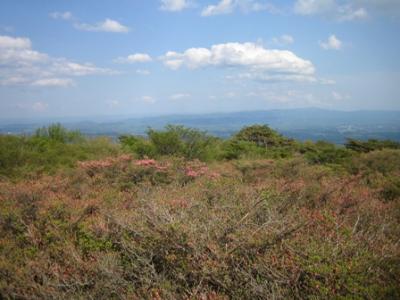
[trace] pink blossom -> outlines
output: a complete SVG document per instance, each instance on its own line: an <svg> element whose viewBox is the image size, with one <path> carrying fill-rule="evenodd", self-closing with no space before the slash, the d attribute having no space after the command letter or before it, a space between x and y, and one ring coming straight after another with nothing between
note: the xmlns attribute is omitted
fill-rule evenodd
<svg viewBox="0 0 400 300"><path fill-rule="evenodd" d="M141 160L137 160L135 164L139 166L154 166L156 165L156 161L153 159L145 159Z"/></svg>

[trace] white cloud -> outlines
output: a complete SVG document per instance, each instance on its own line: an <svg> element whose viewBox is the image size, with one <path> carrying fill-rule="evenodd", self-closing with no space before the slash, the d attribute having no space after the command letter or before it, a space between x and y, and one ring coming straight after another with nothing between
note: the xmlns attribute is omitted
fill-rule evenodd
<svg viewBox="0 0 400 300"><path fill-rule="evenodd" d="M64 74L72 76L76 76L99 75L112 75L117 73L113 71L108 69L100 68L92 64L88 63L82 64L69 61L65 59L55 59L53 62L50 70L56 73Z"/></svg>
<svg viewBox="0 0 400 300"><path fill-rule="evenodd" d="M66 20L70 20L73 19L73 16L71 12L67 11L65 12L53 12L49 14L51 18L56 19Z"/></svg>
<svg viewBox="0 0 400 300"><path fill-rule="evenodd" d="M170 51L161 57L165 65L172 70L176 70L184 66L190 69L194 69L211 66L218 67L233 67L245 69L252 76L282 76L280 77L289 76L301 78L313 78L315 70L313 64L309 61L296 56L293 52L285 50L267 49L254 43L227 43L214 45L209 48L191 48L181 53Z"/></svg>
<svg viewBox="0 0 400 300"><path fill-rule="evenodd" d="M4 36L0 36L0 67L0 85L23 85L46 86L67 86L71 85L71 79L64 77L109 74L116 74L112 70L100 68L92 64L87 63L83 64L70 61L64 58L54 58L44 53L33 50L31 41L27 38Z"/></svg>
<svg viewBox="0 0 400 300"><path fill-rule="evenodd" d="M101 32L122 33L126 33L130 31L128 27L123 25L117 21L111 19L107 19L102 22L101 22L94 24L78 23L74 24L75 28L85 31Z"/></svg>
<svg viewBox="0 0 400 300"><path fill-rule="evenodd" d="M204 8L202 12L201 13L202 16L209 16L223 14L228 14L233 12L233 0L221 0L218 4L214 5L210 5Z"/></svg>
<svg viewBox="0 0 400 300"><path fill-rule="evenodd" d="M25 38L16 38L8 36L0 36L0 48L19 49L26 49L31 47L31 43L29 39Z"/></svg>
<svg viewBox="0 0 400 300"><path fill-rule="evenodd" d="M70 21L76 29L86 31L99 32L122 33L126 33L130 31L130 28L122 24L115 20L108 18L101 22L94 24L89 24L80 22L73 16L71 12L54 12L50 13L50 17L54 19L62 20L66 21Z"/></svg>
<svg viewBox="0 0 400 300"><path fill-rule="evenodd" d="M142 96L141 99L142 101L148 103L152 104L156 102L155 98L151 96Z"/></svg>
<svg viewBox="0 0 400 300"><path fill-rule="evenodd" d="M349 21L361 19L366 19L368 15L367 9L363 6L362 1L354 0L341 1L333 0L297 0L294 5L294 12L301 15L322 15L326 17L335 19L339 21Z"/></svg>
<svg viewBox="0 0 400 300"><path fill-rule="evenodd" d="M180 11L190 6L187 0L161 0L161 4L160 9L168 11L174 11L172 12Z"/></svg>
<svg viewBox="0 0 400 300"><path fill-rule="evenodd" d="M190 98L191 96L190 94L186 93L178 93L171 95L169 98L172 100L178 100L186 98Z"/></svg>
<svg viewBox="0 0 400 300"><path fill-rule="evenodd" d="M142 75L150 75L150 71L145 69L137 69L136 72L137 74Z"/></svg>
<svg viewBox="0 0 400 300"><path fill-rule="evenodd" d="M340 50L342 47L342 43L335 35L331 35L326 42L321 42L319 43L322 48L326 50Z"/></svg>
<svg viewBox="0 0 400 300"><path fill-rule="evenodd" d="M275 45L280 46L284 46L289 45L294 43L294 38L290 35L285 34L278 37L276 37L272 39L272 43Z"/></svg>
<svg viewBox="0 0 400 300"><path fill-rule="evenodd" d="M350 21L369 18L368 17L368 13L366 9L362 7L360 8L355 9L351 6L349 5L345 5L347 6L342 6L338 8L338 13L337 20L340 21Z"/></svg>
<svg viewBox="0 0 400 300"><path fill-rule="evenodd" d="M151 56L145 53L137 53L129 55L126 57L121 57L116 59L115 62L122 63L140 63L151 62L152 60Z"/></svg>
<svg viewBox="0 0 400 300"><path fill-rule="evenodd" d="M72 79L58 78L44 78L32 82L32 86L47 87L65 87L72 86L74 83Z"/></svg>
<svg viewBox="0 0 400 300"><path fill-rule="evenodd" d="M237 9L241 10L243 12L247 13L257 11L267 11L270 13L279 13L279 10L273 5L269 3L263 3L253 0L221 0L216 4L207 6L202 10L201 15L206 17L207 16L219 15L224 14L229 14L233 12Z"/></svg>

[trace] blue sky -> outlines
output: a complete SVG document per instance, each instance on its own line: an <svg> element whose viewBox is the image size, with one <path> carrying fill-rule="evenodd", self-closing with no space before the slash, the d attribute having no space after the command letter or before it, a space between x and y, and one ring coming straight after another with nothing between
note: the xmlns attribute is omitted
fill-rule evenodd
<svg viewBox="0 0 400 300"><path fill-rule="evenodd" d="M374 110L400 110L400 0L296 0L288 1L238 0L51 0L0 0L0 118L19 118L112 115L148 115L196 113L284 108L313 107L347 110L369 109Z"/></svg>

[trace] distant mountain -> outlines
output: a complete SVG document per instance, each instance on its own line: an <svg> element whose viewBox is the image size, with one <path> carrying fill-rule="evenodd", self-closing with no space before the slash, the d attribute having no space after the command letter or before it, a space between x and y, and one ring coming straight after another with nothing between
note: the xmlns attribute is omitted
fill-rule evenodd
<svg viewBox="0 0 400 300"><path fill-rule="evenodd" d="M203 130L220 137L228 137L244 126L255 124L267 124L287 136L302 140L327 140L338 144L342 143L349 137L360 139L367 139L371 138L400 140L400 111L340 111L308 108L302 109L255 111L205 114L199 115L171 115L154 117L116 118L99 121L93 121L86 119L65 120L60 122L69 129L79 129L85 134L93 136L106 135L114 138L122 134L133 134L144 135L148 127L160 129L169 124L178 124ZM31 134L37 127L44 126L57 120L45 120L32 122L6 122L0 123L0 133L16 133Z"/></svg>

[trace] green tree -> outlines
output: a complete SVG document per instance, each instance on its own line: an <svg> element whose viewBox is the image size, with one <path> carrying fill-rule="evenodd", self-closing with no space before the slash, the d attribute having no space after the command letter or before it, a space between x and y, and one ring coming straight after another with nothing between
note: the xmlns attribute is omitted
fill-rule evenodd
<svg viewBox="0 0 400 300"><path fill-rule="evenodd" d="M276 131L272 129L266 125L253 125L251 126L245 127L238 132L233 138L239 141L245 141L254 143L258 146L267 148L286 145L290 145L292 142L291 140L284 137Z"/></svg>

